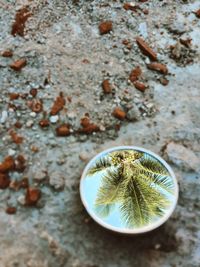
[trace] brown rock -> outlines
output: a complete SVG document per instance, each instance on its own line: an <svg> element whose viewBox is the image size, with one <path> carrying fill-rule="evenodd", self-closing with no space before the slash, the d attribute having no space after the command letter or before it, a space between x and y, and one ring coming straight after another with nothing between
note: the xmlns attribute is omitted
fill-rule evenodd
<svg viewBox="0 0 200 267"><path fill-rule="evenodd" d="M162 64L157 62L153 62L149 64L148 63L147 67L152 70L159 72L166 75L167 73L168 75L168 69L166 65L164 64Z"/></svg>
<svg viewBox="0 0 200 267"><path fill-rule="evenodd" d="M108 94L112 92L112 87L108 79L107 79L103 81L102 86L103 90L105 94Z"/></svg>
<svg viewBox="0 0 200 267"><path fill-rule="evenodd" d="M142 71L140 67L138 65L136 68L132 70L129 76L129 80L132 82L136 82L134 81L138 80L139 77L142 73Z"/></svg>
<svg viewBox="0 0 200 267"><path fill-rule="evenodd" d="M13 142L17 144L21 144L23 141L23 137L22 137L18 135L17 134L16 132L12 131L9 132L9 133L11 137Z"/></svg>
<svg viewBox="0 0 200 267"><path fill-rule="evenodd" d="M122 41L123 42L121 43L125 45L127 49L131 50L132 49L132 45L130 41L126 39L125 39Z"/></svg>
<svg viewBox="0 0 200 267"><path fill-rule="evenodd" d="M14 180L16 181L11 181L9 185L9 188L13 190L17 191L22 188L25 189L29 187L29 183L28 178L23 178L22 180L18 181Z"/></svg>
<svg viewBox="0 0 200 267"><path fill-rule="evenodd" d="M200 9L198 9L198 10L194 12L197 18L200 18Z"/></svg>
<svg viewBox="0 0 200 267"><path fill-rule="evenodd" d="M112 115L116 118L120 120L124 120L126 116L126 115L125 111L120 108L121 107L116 107L113 112Z"/></svg>
<svg viewBox="0 0 200 267"><path fill-rule="evenodd" d="M13 52L10 50L6 50L4 51L0 54L4 57L12 57L13 56Z"/></svg>
<svg viewBox="0 0 200 267"><path fill-rule="evenodd" d="M12 215L16 213L17 209L16 207L7 207L6 209L6 213L10 215Z"/></svg>
<svg viewBox="0 0 200 267"><path fill-rule="evenodd" d="M11 34L15 36L18 34L18 35L23 36L24 36L24 34L25 24L27 20L31 15L31 14L27 8L28 7L24 7L18 11L17 12L15 17L15 21L12 26L12 29Z"/></svg>
<svg viewBox="0 0 200 267"><path fill-rule="evenodd" d="M32 111L36 113L40 113L43 109L43 105L42 100L38 99L33 99L33 101L32 101L30 106Z"/></svg>
<svg viewBox="0 0 200 267"><path fill-rule="evenodd" d="M11 156L7 156L1 164L0 162L0 173L5 173L11 171L15 169L15 162L13 157Z"/></svg>
<svg viewBox="0 0 200 267"><path fill-rule="evenodd" d="M15 127L19 129L22 128L22 124L18 121L14 124Z"/></svg>
<svg viewBox="0 0 200 267"><path fill-rule="evenodd" d="M101 23L100 23L99 27L99 31L101 35L109 33L111 30L112 32L112 22L110 21L105 21Z"/></svg>
<svg viewBox="0 0 200 267"><path fill-rule="evenodd" d="M10 183L10 179L8 174L2 173L0 171L0 189L4 189L8 188Z"/></svg>
<svg viewBox="0 0 200 267"><path fill-rule="evenodd" d="M60 137L63 137L71 135L70 134L70 129L68 124L64 124L60 125L60 126L56 128L56 135Z"/></svg>
<svg viewBox="0 0 200 267"><path fill-rule="evenodd" d="M39 123L40 127L45 128L49 126L50 124L48 119L42 119L42 121L41 119Z"/></svg>
<svg viewBox="0 0 200 267"><path fill-rule="evenodd" d="M20 95L18 94L20 93L11 93L10 92L9 97L11 101L14 100L18 99Z"/></svg>
<svg viewBox="0 0 200 267"><path fill-rule="evenodd" d="M58 112L62 110L66 102L64 98L62 93L59 94L61 95L57 97L51 109L51 110L50 114L52 115L56 115Z"/></svg>
<svg viewBox="0 0 200 267"><path fill-rule="evenodd" d="M41 190L37 188L28 188L26 192L25 200L25 204L29 206L33 206L37 204L37 203L41 197Z"/></svg>
<svg viewBox="0 0 200 267"><path fill-rule="evenodd" d="M15 160L15 171L18 172L23 172L25 170L26 166L26 160L23 155L18 155Z"/></svg>
<svg viewBox="0 0 200 267"><path fill-rule="evenodd" d="M157 59L157 55L149 46L141 37L137 37L136 40L137 43L140 49L144 55L148 56L151 60L156 61Z"/></svg>
<svg viewBox="0 0 200 267"><path fill-rule="evenodd" d="M100 130L99 126L93 123L91 123L89 117L85 117L83 118L82 118L80 123L83 128L79 129L78 132L80 133L91 134L91 133L100 131Z"/></svg>
<svg viewBox="0 0 200 267"><path fill-rule="evenodd" d="M144 92L147 88L147 87L144 83L137 81L133 83L135 84L134 85L136 89L142 92Z"/></svg>
<svg viewBox="0 0 200 267"><path fill-rule="evenodd" d="M35 88L33 88L30 90L30 94L34 97L36 97L37 93L37 89Z"/></svg>
<svg viewBox="0 0 200 267"><path fill-rule="evenodd" d="M89 117L85 117L81 119L80 123L82 127L88 127L90 125L90 121Z"/></svg>
<svg viewBox="0 0 200 267"><path fill-rule="evenodd" d="M126 10L130 10L136 12L137 12L138 8L139 9L141 8L137 5L130 3L125 3L123 6L124 9Z"/></svg>
<svg viewBox="0 0 200 267"><path fill-rule="evenodd" d="M163 86L167 86L169 84L169 80L168 80L165 78L161 77L160 80L160 82Z"/></svg>
<svg viewBox="0 0 200 267"><path fill-rule="evenodd" d="M100 130L99 126L93 123L89 124L88 126L78 130L79 133L91 134L91 133L100 131Z"/></svg>
<svg viewBox="0 0 200 267"><path fill-rule="evenodd" d="M10 64L10 68L11 68L16 71L20 71L23 67L25 67L27 62L26 59L20 59Z"/></svg>

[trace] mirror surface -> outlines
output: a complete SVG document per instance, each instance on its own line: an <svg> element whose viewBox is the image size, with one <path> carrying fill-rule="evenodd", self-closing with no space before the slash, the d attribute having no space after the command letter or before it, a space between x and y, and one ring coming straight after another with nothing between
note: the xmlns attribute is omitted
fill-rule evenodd
<svg viewBox="0 0 200 267"><path fill-rule="evenodd" d="M87 210L92 217L105 225L120 229L139 229L148 226L157 222L169 213L177 199L176 182L170 173L164 161L156 158L156 155L140 150L126 148L103 152L93 159L87 166L81 181L81 193Z"/></svg>

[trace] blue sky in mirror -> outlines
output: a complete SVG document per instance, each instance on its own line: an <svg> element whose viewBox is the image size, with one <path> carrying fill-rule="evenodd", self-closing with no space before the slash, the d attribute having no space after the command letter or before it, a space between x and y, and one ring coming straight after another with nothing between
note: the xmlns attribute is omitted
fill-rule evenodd
<svg viewBox="0 0 200 267"><path fill-rule="evenodd" d="M98 213L97 208L96 202L97 196L99 189L102 185L102 180L103 176L108 172L105 170L98 172L93 175L88 175L83 179L82 183L83 193L85 200L87 204L88 210L90 213L94 214L105 223L118 228L138 228L142 226L133 226L127 225L126 221L122 218L121 210L120 208L121 204L116 201L116 203L112 205L112 209L111 210L107 216L102 216ZM171 191L169 192L160 187L159 186L152 183L151 186L158 189L161 194L165 195L165 196L169 202L168 206L163 209L162 210L164 215L170 207L173 202L174 202L175 198L173 194L174 186L172 183L171 187ZM154 216L149 220L148 224L150 224L160 219L162 217L158 216ZM107 153L106 151L105 154L101 155L101 159L103 157L107 158L112 152ZM149 157L157 162L157 159L153 157L154 156L148 154ZM96 162L92 162L94 163L90 166L90 168L94 166ZM169 175L167 179L172 179ZM163 166L167 172L168 172L166 168ZM144 156L147 156L146 152ZM110 167L111 170L114 167Z"/></svg>

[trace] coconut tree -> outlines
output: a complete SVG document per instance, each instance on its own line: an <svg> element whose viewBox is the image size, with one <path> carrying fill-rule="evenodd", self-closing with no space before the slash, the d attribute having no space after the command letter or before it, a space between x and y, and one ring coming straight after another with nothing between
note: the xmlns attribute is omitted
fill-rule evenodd
<svg viewBox="0 0 200 267"><path fill-rule="evenodd" d="M97 160L95 164L89 169L87 175L89 176L93 176L97 174L101 175L101 184L98 190L95 203L96 211L101 217L107 217L112 211L116 204L118 203L122 219L128 227L136 227L146 225L152 220L162 215L169 204L169 194L171 194L173 189L173 183L166 168L157 160L148 154L132 150L123 150L115 152L111 152Z"/></svg>

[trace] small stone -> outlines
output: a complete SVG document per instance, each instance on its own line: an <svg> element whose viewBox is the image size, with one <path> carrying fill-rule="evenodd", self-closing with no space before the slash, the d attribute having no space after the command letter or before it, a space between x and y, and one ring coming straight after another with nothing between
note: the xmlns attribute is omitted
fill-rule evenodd
<svg viewBox="0 0 200 267"><path fill-rule="evenodd" d="M112 115L116 118L120 120L124 120L126 118L126 114L124 110L123 111L120 107L116 107L114 110Z"/></svg>
<svg viewBox="0 0 200 267"><path fill-rule="evenodd" d="M112 87L108 79L107 79L103 81L102 86L103 90L105 94L108 94L112 92Z"/></svg>
<svg viewBox="0 0 200 267"><path fill-rule="evenodd" d="M17 200L19 204L24 205L25 205L26 201L25 200L25 196L24 195L20 195Z"/></svg>
<svg viewBox="0 0 200 267"><path fill-rule="evenodd" d="M200 18L200 9L198 9L198 10L194 12L197 18Z"/></svg>
<svg viewBox="0 0 200 267"><path fill-rule="evenodd" d="M23 141L23 137L17 134L15 131L11 130L9 133L13 142L16 144L21 144Z"/></svg>
<svg viewBox="0 0 200 267"><path fill-rule="evenodd" d="M5 157L5 158L1 164L0 162L0 173L5 173L11 171L13 171L15 168L15 162L13 157L12 156L9 156Z"/></svg>
<svg viewBox="0 0 200 267"><path fill-rule="evenodd" d="M31 128L32 127L34 123L33 120L29 120L26 122L26 126L27 128Z"/></svg>
<svg viewBox="0 0 200 267"><path fill-rule="evenodd" d="M132 70L129 76L129 80L132 82L134 82L141 76L142 72L141 68L138 66L136 68Z"/></svg>
<svg viewBox="0 0 200 267"><path fill-rule="evenodd" d="M43 119L39 122L39 126L43 128L45 128L49 126L49 120L47 119Z"/></svg>
<svg viewBox="0 0 200 267"><path fill-rule="evenodd" d="M59 96L58 96L54 102L54 103L51 109L50 114L54 116L58 114L57 113L63 109L66 102L64 98L62 91Z"/></svg>
<svg viewBox="0 0 200 267"><path fill-rule="evenodd" d="M34 173L34 178L32 178L36 181L40 182L46 178L47 176L47 172L44 170L39 170L41 171L36 171L35 175Z"/></svg>
<svg viewBox="0 0 200 267"><path fill-rule="evenodd" d="M13 56L13 52L10 50L6 50L4 51L0 54L4 57L12 57Z"/></svg>
<svg viewBox="0 0 200 267"><path fill-rule="evenodd" d="M50 175L49 184L56 190L60 190L64 188L65 184L65 180L62 173L60 173L56 171L54 173L53 171Z"/></svg>
<svg viewBox="0 0 200 267"><path fill-rule="evenodd" d="M30 95L32 95L32 97L36 97L37 93L37 89L36 88L32 88L30 91Z"/></svg>
<svg viewBox="0 0 200 267"><path fill-rule="evenodd" d="M187 148L182 145L172 142L168 144L165 151L168 157L169 161L176 165L178 167L186 171L194 171L198 172L200 169L200 160L195 154L195 153L188 148Z"/></svg>
<svg viewBox="0 0 200 267"><path fill-rule="evenodd" d="M135 81L134 84L135 88L140 91L143 92L147 89L147 87L144 83L137 81Z"/></svg>
<svg viewBox="0 0 200 267"><path fill-rule="evenodd" d="M8 117L8 112L6 111L2 111L1 118L0 119L0 123L4 124L6 121Z"/></svg>
<svg viewBox="0 0 200 267"><path fill-rule="evenodd" d="M65 137L70 135L70 129L68 124L64 124L60 125L60 126L56 128L56 135L60 137Z"/></svg>
<svg viewBox="0 0 200 267"><path fill-rule="evenodd" d="M37 116L36 112L31 112L30 115L31 117L35 118Z"/></svg>
<svg viewBox="0 0 200 267"><path fill-rule="evenodd" d="M136 41L140 49L144 55L148 56L151 60L156 61L157 59L157 55L149 46L142 38L138 37L137 36Z"/></svg>
<svg viewBox="0 0 200 267"><path fill-rule="evenodd" d="M59 116L57 115L53 116L50 116L50 121L53 125L54 124L59 120Z"/></svg>
<svg viewBox="0 0 200 267"><path fill-rule="evenodd" d="M37 204L37 203L41 197L41 190L37 188L28 188L26 192L25 200L25 204L29 206L33 206Z"/></svg>
<svg viewBox="0 0 200 267"><path fill-rule="evenodd" d="M9 97L11 101L18 99L20 96L20 94L18 93L11 93L10 92Z"/></svg>
<svg viewBox="0 0 200 267"><path fill-rule="evenodd" d="M10 68L16 71L20 71L23 67L25 67L27 62L26 59L20 59L10 64Z"/></svg>
<svg viewBox="0 0 200 267"><path fill-rule="evenodd" d="M168 69L166 65L164 64L162 64L157 62L153 62L149 64L148 63L147 67L152 70L159 72L166 75L167 73L168 75Z"/></svg>
<svg viewBox="0 0 200 267"><path fill-rule="evenodd" d="M31 103L31 110L36 113L40 113L43 109L43 104L41 100L39 99L33 99L33 101Z"/></svg>
<svg viewBox="0 0 200 267"><path fill-rule="evenodd" d="M10 207L12 206L6 208L6 213L10 215L12 215L16 213L17 209L16 207Z"/></svg>
<svg viewBox="0 0 200 267"><path fill-rule="evenodd" d="M112 32L112 22L110 21L105 21L101 23L100 23L99 27L99 31L101 35L109 33L111 30Z"/></svg>
<svg viewBox="0 0 200 267"><path fill-rule="evenodd" d="M26 160L24 156L20 154L21 155L18 155L15 159L15 169L13 169L17 172L21 172L20 173L24 171L26 167Z"/></svg>
<svg viewBox="0 0 200 267"><path fill-rule="evenodd" d="M168 80L165 78L161 77L160 80L160 82L163 86L167 86L169 84L169 80Z"/></svg>
<svg viewBox="0 0 200 267"><path fill-rule="evenodd" d="M138 106L136 106L132 107L128 112L127 115L127 119L131 121L138 121L140 118L140 113L137 107Z"/></svg>
<svg viewBox="0 0 200 267"><path fill-rule="evenodd" d="M4 173L0 173L0 189L4 189L8 188L10 183L10 179L9 175Z"/></svg>

